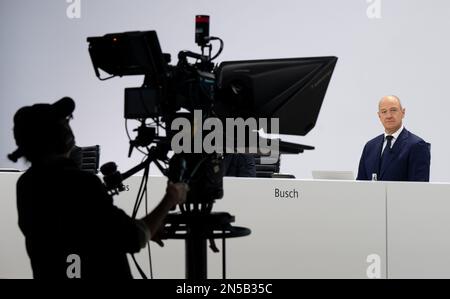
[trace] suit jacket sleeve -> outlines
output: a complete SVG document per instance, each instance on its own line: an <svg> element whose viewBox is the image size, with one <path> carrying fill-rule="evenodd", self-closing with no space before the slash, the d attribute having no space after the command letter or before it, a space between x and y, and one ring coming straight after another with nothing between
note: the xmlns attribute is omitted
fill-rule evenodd
<svg viewBox="0 0 450 299"><path fill-rule="evenodd" d="M112 198L107 193L98 177L90 175L84 179L85 198L82 206L86 208L84 212L79 211L79 215L85 215L84 224L89 231L91 235L95 235L95 243L100 243L105 247L110 247L123 252L133 253L138 252L141 248L141 236L142 232L134 219L129 216L122 210L114 205Z"/></svg>
<svg viewBox="0 0 450 299"><path fill-rule="evenodd" d="M358 172L357 179L358 180L369 180L369 178L367 175L367 171L365 166L366 152L367 144L364 148L360 159Z"/></svg>
<svg viewBox="0 0 450 299"><path fill-rule="evenodd" d="M412 146L409 158L408 179L410 181L424 181L429 182L430 164L431 157L430 150L430 144L424 141L422 141Z"/></svg>

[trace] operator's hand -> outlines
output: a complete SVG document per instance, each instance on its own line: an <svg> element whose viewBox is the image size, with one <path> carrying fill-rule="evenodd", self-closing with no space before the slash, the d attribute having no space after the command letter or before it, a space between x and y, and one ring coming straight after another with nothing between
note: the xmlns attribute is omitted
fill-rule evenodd
<svg viewBox="0 0 450 299"><path fill-rule="evenodd" d="M173 183L169 181L166 190L166 199L171 206L174 207L179 204L181 204L185 202L186 201L187 193L189 190L188 184L184 183Z"/></svg>
<svg viewBox="0 0 450 299"><path fill-rule="evenodd" d="M155 234L156 235L152 237L152 241L156 242L160 247L164 247L164 244L161 238L161 229Z"/></svg>
<svg viewBox="0 0 450 299"><path fill-rule="evenodd" d="M165 206L175 209L176 205L184 203L186 201L187 193L190 189L186 183L173 183L169 181L166 189L166 193L163 199ZM165 246L161 239L161 235L164 225L159 224L155 234L152 236L152 240L158 244L162 247Z"/></svg>

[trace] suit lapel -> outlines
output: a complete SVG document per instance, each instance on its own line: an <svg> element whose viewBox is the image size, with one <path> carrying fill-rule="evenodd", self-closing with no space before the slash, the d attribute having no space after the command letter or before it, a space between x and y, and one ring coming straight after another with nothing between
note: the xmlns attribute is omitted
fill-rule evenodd
<svg viewBox="0 0 450 299"><path fill-rule="evenodd" d="M382 163L380 171L380 177L383 177L386 171L391 165L392 160L398 155L400 151L407 139L409 135L409 132L404 128L395 142L392 148L389 152L385 153L388 155L386 155L384 163Z"/></svg>

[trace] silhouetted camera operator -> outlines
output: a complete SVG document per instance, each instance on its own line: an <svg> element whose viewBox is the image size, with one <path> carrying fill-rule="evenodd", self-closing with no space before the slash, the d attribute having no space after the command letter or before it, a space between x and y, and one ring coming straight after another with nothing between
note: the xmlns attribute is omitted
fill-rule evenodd
<svg viewBox="0 0 450 299"><path fill-rule="evenodd" d="M8 156L13 162L23 157L31 163L31 167L21 176L17 184L17 203L19 218L19 226L26 239L26 248L31 261L34 278L67 278L68 257L75 255L79 257L81 278L132 278L126 254L137 252L156 234L169 210L176 205L185 201L188 188L186 184L168 184L165 196L152 212L140 220L133 219L120 209L113 205L112 199L97 176L80 170L68 156L75 143L75 138L68 123L76 106L72 99L65 97L52 104L37 104L19 109L14 116L14 135L18 149Z"/></svg>

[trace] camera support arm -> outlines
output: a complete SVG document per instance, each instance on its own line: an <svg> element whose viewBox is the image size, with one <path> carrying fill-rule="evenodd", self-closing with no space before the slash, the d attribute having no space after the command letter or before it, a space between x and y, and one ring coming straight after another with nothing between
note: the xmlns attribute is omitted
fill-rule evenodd
<svg viewBox="0 0 450 299"><path fill-rule="evenodd" d="M157 158L159 153L157 147L152 147L149 151L148 156L143 162L132 168L122 174L117 169L117 165L113 162L108 162L101 166L100 171L104 175L103 179L105 183L106 189L113 194L117 194L120 192L125 190L123 183L123 181L142 170L148 168L153 161L160 171L165 175L167 172L158 161Z"/></svg>

